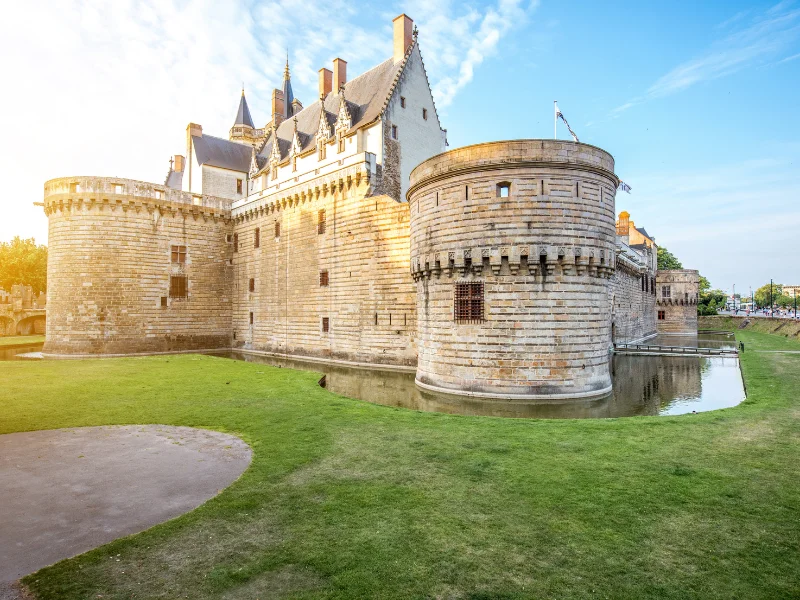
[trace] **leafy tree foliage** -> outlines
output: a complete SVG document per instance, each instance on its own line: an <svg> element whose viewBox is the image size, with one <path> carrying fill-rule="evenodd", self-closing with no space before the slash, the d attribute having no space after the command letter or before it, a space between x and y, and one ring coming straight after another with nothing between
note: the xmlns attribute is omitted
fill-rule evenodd
<svg viewBox="0 0 800 600"><path fill-rule="evenodd" d="M12 285L20 284L33 286L34 293L46 291L47 279L47 246L36 244L33 238L23 239L17 236L10 242L0 242L0 288L10 292Z"/></svg>
<svg viewBox="0 0 800 600"><path fill-rule="evenodd" d="M755 301L758 306L765 307L770 307L770 284L767 283L756 290L754 294ZM772 289L771 296L773 304L780 305L779 300L783 295L783 286L780 284L772 284Z"/></svg>
<svg viewBox="0 0 800 600"><path fill-rule="evenodd" d="M702 316L713 315L717 314L717 310L725 306L727 295L721 290L716 289L714 290L707 290L700 293L700 298L698 304L698 315ZM701 280L706 278L701 277Z"/></svg>
<svg viewBox="0 0 800 600"><path fill-rule="evenodd" d="M699 280L699 293L702 294L710 290L711 286L710 281L704 276L700 275Z"/></svg>
<svg viewBox="0 0 800 600"><path fill-rule="evenodd" d="M670 252L665 247L659 246L657 252L657 266L658 270L676 270L683 269L682 263Z"/></svg>

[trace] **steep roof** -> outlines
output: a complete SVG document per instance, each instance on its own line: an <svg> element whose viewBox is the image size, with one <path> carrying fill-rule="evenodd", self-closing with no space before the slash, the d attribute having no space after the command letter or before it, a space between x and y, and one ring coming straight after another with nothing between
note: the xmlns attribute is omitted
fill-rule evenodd
<svg viewBox="0 0 800 600"><path fill-rule="evenodd" d="M200 136L191 136L198 164L212 166L246 173L250 169L252 150L251 146L204 134Z"/></svg>
<svg viewBox="0 0 800 600"><path fill-rule="evenodd" d="M636 230L641 234L647 238L650 239L652 239L650 235L648 234L644 228L638 228L637 226Z"/></svg>
<svg viewBox="0 0 800 600"><path fill-rule="evenodd" d="M234 125L244 125L255 128L244 93L243 89L236 119Z"/></svg>
<svg viewBox="0 0 800 600"><path fill-rule="evenodd" d="M347 133L351 133L375 121L382 113L393 90L399 74L405 65L405 60L395 64L391 58L344 84L344 95L352 120L352 126ZM333 92L328 94L322 104L319 100L306 107L296 115L298 131L302 147L300 152L316 147L316 136L319 126L320 112L324 106L329 125L333 128L341 103L340 94ZM294 132L293 119L286 119L277 129L277 136L282 159L288 156ZM259 154L259 157L269 157L275 137L274 132L269 138Z"/></svg>
<svg viewBox="0 0 800 600"><path fill-rule="evenodd" d="M182 189L182 185L183 171L177 172L179 171L170 170L165 183L166 187L179 190Z"/></svg>

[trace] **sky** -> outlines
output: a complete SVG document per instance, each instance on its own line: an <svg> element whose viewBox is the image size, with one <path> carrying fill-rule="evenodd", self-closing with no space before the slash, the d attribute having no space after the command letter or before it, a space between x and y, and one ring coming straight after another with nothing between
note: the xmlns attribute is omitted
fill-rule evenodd
<svg viewBox="0 0 800 600"><path fill-rule="evenodd" d="M280 85L288 48L295 95L309 105L317 96L317 71L337 57L347 60L350 79L392 55L392 18L404 12L414 19L438 111L451 148L495 139L552 138L554 99L581 141L602 147L615 157L617 174L633 188L630 194L618 192L616 205L690 268L697 268L718 288L744 293L769 281L800 285L797 237L800 223L800 1L612 2L552 0L412 0L396 2L239 0L42 0L9 4L0 23L0 80L5 84L0 99L0 179L0 242L18 235L46 243L47 221L40 206L45 180L62 176L101 175L160 182L165 179L171 155L184 153L186 124L195 121L207 132L225 137L234 120L243 84L257 127L267 122L271 90ZM569 140L567 128L559 125L558 137Z"/></svg>

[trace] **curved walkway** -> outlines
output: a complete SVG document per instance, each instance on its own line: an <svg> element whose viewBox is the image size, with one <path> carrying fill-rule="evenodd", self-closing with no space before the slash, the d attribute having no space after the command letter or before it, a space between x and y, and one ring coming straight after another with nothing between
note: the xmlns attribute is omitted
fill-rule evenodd
<svg viewBox="0 0 800 600"><path fill-rule="evenodd" d="M84 552L125 535L136 533L195 508L235 481L250 463L251 449L237 437L211 431L182 427L145 425L78 428L0 435L0 599L12 581L55 562Z"/></svg>

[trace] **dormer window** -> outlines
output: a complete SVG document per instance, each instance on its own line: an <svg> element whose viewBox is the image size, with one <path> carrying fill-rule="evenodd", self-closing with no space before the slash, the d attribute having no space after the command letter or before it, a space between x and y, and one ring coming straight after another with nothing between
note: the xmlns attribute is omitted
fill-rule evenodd
<svg viewBox="0 0 800 600"><path fill-rule="evenodd" d="M320 161L325 160L326 156L326 146L324 142L319 145L318 152L318 160Z"/></svg>
<svg viewBox="0 0 800 600"><path fill-rule="evenodd" d="M338 152L340 153L344 151L345 149L345 145L344 136L342 131L341 131L337 133L338 139Z"/></svg>
<svg viewBox="0 0 800 600"><path fill-rule="evenodd" d="M277 165L276 165L272 167L271 176L271 177L273 181L277 180L278 176L278 169Z"/></svg>
<svg viewBox="0 0 800 600"><path fill-rule="evenodd" d="M238 178L237 177L236 184L236 193L241 195L243 190L243 180Z"/></svg>
<svg viewBox="0 0 800 600"><path fill-rule="evenodd" d="M292 171L295 172L297 171L297 159L294 155L292 158Z"/></svg>

